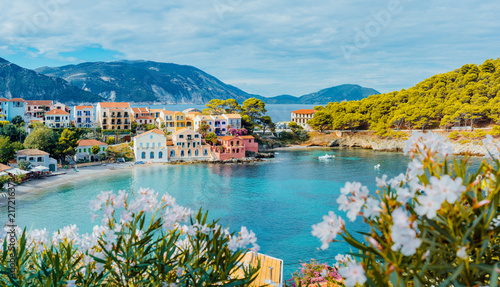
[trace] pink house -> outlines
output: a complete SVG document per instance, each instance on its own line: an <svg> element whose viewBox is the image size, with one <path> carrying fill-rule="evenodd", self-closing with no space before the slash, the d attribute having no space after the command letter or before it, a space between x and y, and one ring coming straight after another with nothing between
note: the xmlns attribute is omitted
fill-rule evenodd
<svg viewBox="0 0 500 287"><path fill-rule="evenodd" d="M243 140L239 137L229 136L222 136L218 138L221 144L216 146L212 146L212 150L217 158L220 160L225 160L234 158L237 159L245 157L245 148L243 144Z"/></svg>
<svg viewBox="0 0 500 287"><path fill-rule="evenodd" d="M240 136L240 137L242 140L246 151L252 151L258 153L258 144L253 136Z"/></svg>

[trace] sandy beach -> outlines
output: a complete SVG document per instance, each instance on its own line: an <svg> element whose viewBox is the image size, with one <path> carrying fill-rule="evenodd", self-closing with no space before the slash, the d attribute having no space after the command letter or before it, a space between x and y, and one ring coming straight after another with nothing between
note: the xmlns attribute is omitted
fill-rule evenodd
<svg viewBox="0 0 500 287"><path fill-rule="evenodd" d="M35 179L21 183L21 185L15 186L16 195L16 199L21 200L27 197L38 194L48 189L51 189L60 185L80 181L86 180L97 177L107 176L124 172L133 168L138 168L141 166L149 166L149 164L145 165L137 165L131 166L130 163L114 163L112 164L100 165L84 167L81 167L76 171L70 168L66 169L62 168L58 169L57 173L63 173L60 174L40 179ZM0 206L5 205L5 202L0 202Z"/></svg>

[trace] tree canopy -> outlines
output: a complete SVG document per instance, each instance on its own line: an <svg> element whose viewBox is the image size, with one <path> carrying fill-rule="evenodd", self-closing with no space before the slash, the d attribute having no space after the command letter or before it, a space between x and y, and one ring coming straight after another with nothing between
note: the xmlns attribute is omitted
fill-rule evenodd
<svg viewBox="0 0 500 287"><path fill-rule="evenodd" d="M323 109L316 107L319 111L308 123L313 127L320 130L328 128L346 130L350 130L362 127L376 131L390 128L399 129L409 129L448 128L455 126L468 126L473 127L477 122L494 123L500 124L500 59L490 60L485 61L482 65L469 64L450 72L433 76L408 89L377 95L373 95L359 101L339 102L332 102L326 105ZM329 115L331 123L327 124Z"/></svg>

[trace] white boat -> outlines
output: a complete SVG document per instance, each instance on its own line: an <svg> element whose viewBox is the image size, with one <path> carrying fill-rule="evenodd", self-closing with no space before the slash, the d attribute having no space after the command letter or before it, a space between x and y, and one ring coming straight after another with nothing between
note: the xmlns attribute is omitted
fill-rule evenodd
<svg viewBox="0 0 500 287"><path fill-rule="evenodd" d="M323 156L319 156L318 159L321 160L325 160L332 159L336 156L332 155L326 154Z"/></svg>

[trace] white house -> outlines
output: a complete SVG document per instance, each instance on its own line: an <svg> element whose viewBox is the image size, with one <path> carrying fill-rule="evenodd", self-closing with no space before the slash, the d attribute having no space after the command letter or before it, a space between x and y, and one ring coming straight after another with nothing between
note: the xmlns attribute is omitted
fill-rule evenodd
<svg viewBox="0 0 500 287"><path fill-rule="evenodd" d="M221 115L227 120L227 128L241 129L241 116L238 114L225 114Z"/></svg>
<svg viewBox="0 0 500 287"><path fill-rule="evenodd" d="M301 110L292 111L291 114L291 121L296 123L304 128L304 129L309 130L311 129L309 125L307 123L308 120L312 119L317 111L313 109L299 109Z"/></svg>
<svg viewBox="0 0 500 287"><path fill-rule="evenodd" d="M85 139L83 140L79 140L78 142L78 146L76 149L76 153L73 159L77 162L81 160L86 161L93 161L98 158L99 158L99 156L105 153L108 146L106 143L101 142L97 140L89 139ZM99 146L99 153L96 155L93 154L92 151L93 146Z"/></svg>
<svg viewBox="0 0 500 287"><path fill-rule="evenodd" d="M134 153L136 161L157 162L168 162L167 143L166 137L162 131L158 129L153 129L153 130L140 134L134 137Z"/></svg>
<svg viewBox="0 0 500 287"><path fill-rule="evenodd" d="M50 128L63 128L70 127L71 120L70 119L70 114L64 110L62 109L55 109L45 113L45 125Z"/></svg>
<svg viewBox="0 0 500 287"><path fill-rule="evenodd" d="M96 127L96 123L94 119L94 107L92 106L75 106L74 109L74 121L75 127L80 128L94 128Z"/></svg>
<svg viewBox="0 0 500 287"><path fill-rule="evenodd" d="M31 168L38 166L44 166L50 169L50 171L57 171L57 161L54 159L49 157L49 153L36 149L26 149L17 151L16 155L16 159L18 163L22 160L27 161L31 163Z"/></svg>

